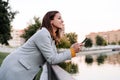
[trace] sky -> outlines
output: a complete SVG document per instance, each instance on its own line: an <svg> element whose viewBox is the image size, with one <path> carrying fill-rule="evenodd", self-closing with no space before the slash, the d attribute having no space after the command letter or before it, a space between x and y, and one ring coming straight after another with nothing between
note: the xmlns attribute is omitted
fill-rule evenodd
<svg viewBox="0 0 120 80"><path fill-rule="evenodd" d="M13 28L18 29L23 29L29 25L29 24L33 22L33 16L40 17L41 22L43 17L46 13L47 12L53 10L58 10L61 14L64 21L65 27L65 32L67 33L71 32L75 32L78 36L78 41L82 41L85 37L88 34L92 32L102 32L107 31L116 30L120 29L120 0L9 0L9 3L11 7L12 11L16 11L20 12L15 16L15 18L12 23L13 27Z"/></svg>

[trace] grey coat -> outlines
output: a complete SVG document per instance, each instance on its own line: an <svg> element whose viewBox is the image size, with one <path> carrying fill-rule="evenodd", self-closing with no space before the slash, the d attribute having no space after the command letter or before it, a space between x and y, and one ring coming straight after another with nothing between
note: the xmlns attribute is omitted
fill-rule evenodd
<svg viewBox="0 0 120 80"><path fill-rule="evenodd" d="M44 66L43 65L46 61L50 63L51 64L56 64L62 62L64 62L66 60L71 59L71 55L70 50L68 50L62 53L58 54L57 51L54 41L51 37L49 32L46 28L42 28L42 29L37 31L26 43L8 55L4 60L0 68L0 80L32 80L36 74L37 74L40 69L40 66Z"/></svg>

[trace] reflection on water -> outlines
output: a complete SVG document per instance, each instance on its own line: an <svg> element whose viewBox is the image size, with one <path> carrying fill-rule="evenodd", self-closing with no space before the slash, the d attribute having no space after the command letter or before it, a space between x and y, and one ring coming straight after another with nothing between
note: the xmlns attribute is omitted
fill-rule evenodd
<svg viewBox="0 0 120 80"><path fill-rule="evenodd" d="M90 55L86 55L85 58L85 62L89 64L92 64L93 62L93 57Z"/></svg>
<svg viewBox="0 0 120 80"><path fill-rule="evenodd" d="M93 59L93 56L92 55L87 55L85 56L85 61L87 64L92 64L93 63L93 60L95 60L98 63L98 65L103 64L105 60L105 58L107 58L107 55L103 55L103 54L101 54L94 57ZM94 58L96 58L94 59ZM96 59L96 60L95 59Z"/></svg>
<svg viewBox="0 0 120 80"><path fill-rule="evenodd" d="M98 55L96 60L98 63L98 65L103 64L105 60L106 57L107 59L107 55L99 55L99 57Z"/></svg>
<svg viewBox="0 0 120 80"><path fill-rule="evenodd" d="M72 59L72 62L77 64L78 66L78 73L74 74L71 75L76 79L74 80L120 80L120 53L117 54L111 54L107 55L109 54L92 55L83 55L76 57Z"/></svg>

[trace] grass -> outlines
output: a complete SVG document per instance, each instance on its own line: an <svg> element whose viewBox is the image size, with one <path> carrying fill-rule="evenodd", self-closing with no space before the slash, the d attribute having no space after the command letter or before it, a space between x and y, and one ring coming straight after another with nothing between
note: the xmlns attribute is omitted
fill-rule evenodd
<svg viewBox="0 0 120 80"><path fill-rule="evenodd" d="M0 66L1 64L4 59L9 53L0 52Z"/></svg>

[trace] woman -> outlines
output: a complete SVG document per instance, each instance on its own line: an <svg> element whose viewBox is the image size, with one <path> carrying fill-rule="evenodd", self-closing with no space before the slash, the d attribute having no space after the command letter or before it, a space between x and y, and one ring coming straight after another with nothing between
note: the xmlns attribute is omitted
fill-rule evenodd
<svg viewBox="0 0 120 80"><path fill-rule="evenodd" d="M77 43L73 44L70 48L70 49L62 53L58 54L57 52L56 45L59 41L61 37L61 28L62 30L64 26L63 21L61 17L61 14L57 11L48 11L43 18L41 29L36 32L26 43L19 48L14 51L5 58L0 68L0 80L33 80L33 79L38 72L44 64L44 66L42 76L45 72L46 73L47 70L44 70L46 62L48 62L50 64L56 64L72 58L73 57L75 57L75 54L80 51L81 44ZM41 76L42 77L41 80L48 80L46 79L42 79L45 77Z"/></svg>

